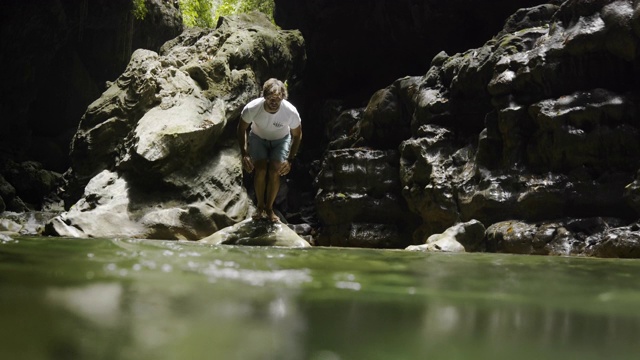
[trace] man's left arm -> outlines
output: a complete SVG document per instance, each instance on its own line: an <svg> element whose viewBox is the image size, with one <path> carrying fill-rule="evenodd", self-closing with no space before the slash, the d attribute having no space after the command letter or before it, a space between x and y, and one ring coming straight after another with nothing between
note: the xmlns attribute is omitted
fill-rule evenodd
<svg viewBox="0 0 640 360"><path fill-rule="evenodd" d="M297 154L302 138L302 134L301 125L296 128L290 129L292 137L291 148L290 146L289 154L287 160L282 165L279 170L279 174L282 176L287 175L291 169L291 165L293 160Z"/></svg>
<svg viewBox="0 0 640 360"><path fill-rule="evenodd" d="M302 130L301 125L296 128L290 129L290 130L292 137L292 141L289 153L288 158L287 160L290 162L294 159L297 154L301 142L302 136Z"/></svg>

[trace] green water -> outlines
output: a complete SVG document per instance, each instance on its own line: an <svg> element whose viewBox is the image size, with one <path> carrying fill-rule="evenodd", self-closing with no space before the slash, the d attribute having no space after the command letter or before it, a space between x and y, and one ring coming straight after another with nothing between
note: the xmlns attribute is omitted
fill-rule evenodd
<svg viewBox="0 0 640 360"><path fill-rule="evenodd" d="M329 248L293 249L214 246L180 242L117 239L113 240L42 238L0 240L0 359L9 359L445 359L637 359L640 351L640 261L482 254L429 254L412 252Z"/></svg>

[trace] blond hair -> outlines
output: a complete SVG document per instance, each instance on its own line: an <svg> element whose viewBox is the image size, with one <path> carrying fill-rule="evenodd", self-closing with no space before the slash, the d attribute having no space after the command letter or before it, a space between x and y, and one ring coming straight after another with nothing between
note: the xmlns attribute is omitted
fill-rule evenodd
<svg viewBox="0 0 640 360"><path fill-rule="evenodd" d="M267 97L267 96L276 94L281 95L283 99L288 99L288 94L286 86L283 82L275 78L270 78L264 83L263 88L263 97Z"/></svg>

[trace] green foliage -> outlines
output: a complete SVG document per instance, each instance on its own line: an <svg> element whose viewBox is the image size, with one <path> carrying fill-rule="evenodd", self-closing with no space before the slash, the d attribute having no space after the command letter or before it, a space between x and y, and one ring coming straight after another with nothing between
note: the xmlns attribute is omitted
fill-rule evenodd
<svg viewBox="0 0 640 360"><path fill-rule="evenodd" d="M273 14L275 7L274 0L180 0L180 6L182 13L185 26L214 27L220 16L225 16L234 14L250 12L256 10L265 14L273 21ZM136 1L144 1L142 0L133 0Z"/></svg>
<svg viewBox="0 0 640 360"><path fill-rule="evenodd" d="M145 0L132 0L133 6L132 12L134 16L137 20L143 20L146 16L148 12L148 10L145 3Z"/></svg>
<svg viewBox="0 0 640 360"><path fill-rule="evenodd" d="M265 14L273 21L273 14L275 6L274 0L222 0L216 11L215 17L216 21L221 16L240 13L246 13L255 10L259 11Z"/></svg>
<svg viewBox="0 0 640 360"><path fill-rule="evenodd" d="M201 27L213 27L215 23L212 16L212 7L213 5L212 0L179 0L180 6L182 13L184 25L190 27L196 26Z"/></svg>

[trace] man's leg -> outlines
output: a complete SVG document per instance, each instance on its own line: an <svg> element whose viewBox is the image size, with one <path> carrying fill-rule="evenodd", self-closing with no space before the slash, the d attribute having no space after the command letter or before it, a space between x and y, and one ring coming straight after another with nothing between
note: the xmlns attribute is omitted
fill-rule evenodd
<svg viewBox="0 0 640 360"><path fill-rule="evenodd" d="M281 139L271 142L272 147L269 156L270 159L268 168L267 181L266 208L266 212L267 218L274 222L280 220L273 210L273 206L279 190L280 184L280 170L283 166L288 156L291 140L291 136L288 135Z"/></svg>
<svg viewBox="0 0 640 360"><path fill-rule="evenodd" d="M280 220L273 210L273 206L279 190L280 184L280 179L279 170L283 163L281 162L270 161L268 166L267 183L266 204L265 208L266 210L267 218L273 221L280 221Z"/></svg>
<svg viewBox="0 0 640 360"><path fill-rule="evenodd" d="M268 193L267 186L267 175L268 161L265 159L261 160L255 161L254 166L254 188L257 200L257 212L254 216L254 219L259 219L265 217L265 208L267 207L265 201L265 193L269 194Z"/></svg>

